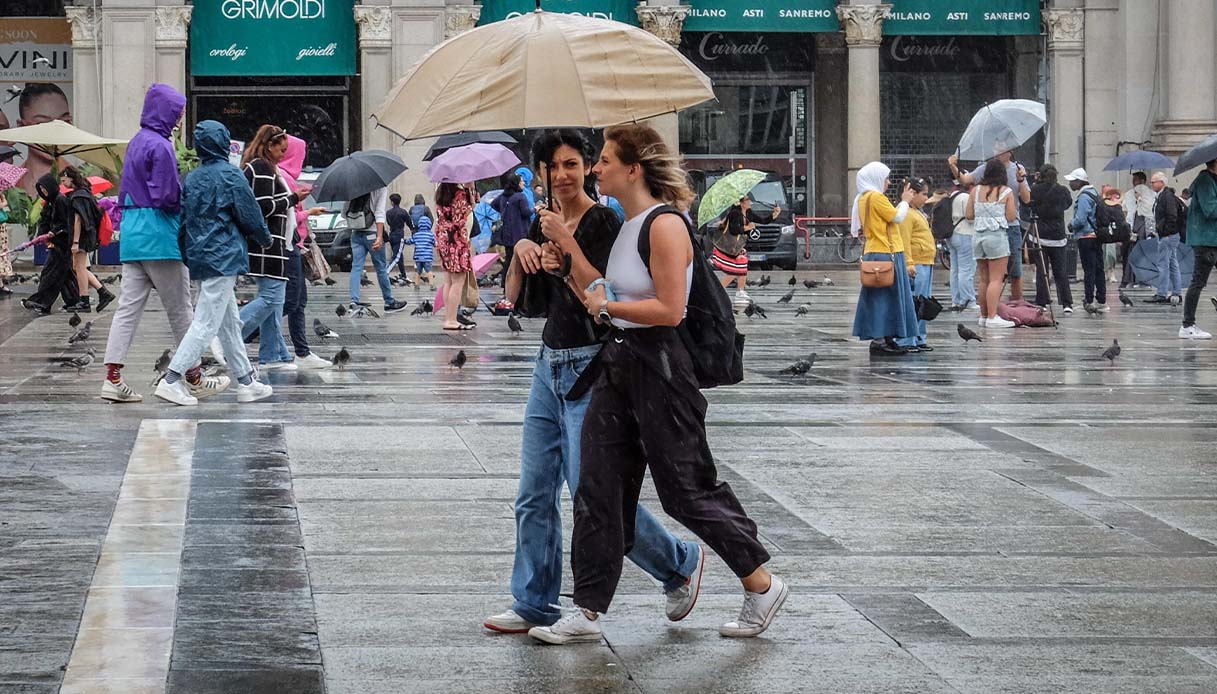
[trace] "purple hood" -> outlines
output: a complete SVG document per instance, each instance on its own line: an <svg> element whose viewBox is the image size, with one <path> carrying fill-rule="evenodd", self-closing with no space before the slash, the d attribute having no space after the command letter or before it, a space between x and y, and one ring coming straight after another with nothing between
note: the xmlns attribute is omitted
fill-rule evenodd
<svg viewBox="0 0 1217 694"><path fill-rule="evenodd" d="M181 189L174 147L171 139L172 129L184 111L186 100L183 94L169 85L159 83L151 85L146 95L140 121L141 129L129 143L123 168L119 196L120 205L144 208L155 208L174 214L179 211Z"/></svg>

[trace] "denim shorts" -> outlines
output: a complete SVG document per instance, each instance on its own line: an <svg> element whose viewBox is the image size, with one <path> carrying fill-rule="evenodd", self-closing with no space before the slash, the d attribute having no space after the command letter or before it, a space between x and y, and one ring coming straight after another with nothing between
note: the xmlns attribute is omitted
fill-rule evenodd
<svg viewBox="0 0 1217 694"><path fill-rule="evenodd" d="M419 262L415 261L415 269L417 273L430 273L432 270L432 263L428 262Z"/></svg>
<svg viewBox="0 0 1217 694"><path fill-rule="evenodd" d="M1007 228L1008 243L1009 251L1009 260L1007 273L1010 278L1021 278L1023 257L1022 247L1023 243L1023 233L1020 225L1016 223Z"/></svg>
<svg viewBox="0 0 1217 694"><path fill-rule="evenodd" d="M993 260L1008 257L1010 253L1009 239L1005 230L992 230L988 231L977 231L972 241L974 254L976 260Z"/></svg>

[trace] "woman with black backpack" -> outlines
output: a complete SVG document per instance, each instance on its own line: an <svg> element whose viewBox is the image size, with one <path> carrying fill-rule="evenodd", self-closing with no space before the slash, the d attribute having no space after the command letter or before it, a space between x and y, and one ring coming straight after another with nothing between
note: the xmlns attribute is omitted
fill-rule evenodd
<svg viewBox="0 0 1217 694"><path fill-rule="evenodd" d="M575 504L572 557L575 608L552 626L531 628L530 636L553 645L601 640L600 615L608 610L620 579L624 555L633 547L635 512L645 473L649 469L665 512L697 535L722 558L740 579L746 594L739 618L720 627L723 637L754 637L767 629L789 593L783 582L764 568L770 556L757 537L757 529L728 485L719 480L705 430L706 399L700 393L698 371L677 327L686 320L695 271L719 291L708 266L695 268L691 229L682 214L694 197L680 164L654 129L641 124L606 128L604 149L594 170L603 193L619 199L627 216L611 250L604 277L591 282L583 296L589 314L614 327L597 359L580 378L566 398L578 397L591 380L592 395L581 434L581 473ZM575 268L578 248L565 242L560 248L547 243L543 266L549 271L565 270L562 254L570 254ZM722 307L730 315L727 296L721 293ZM706 356L707 360L722 360L724 354Z"/></svg>
<svg viewBox="0 0 1217 694"><path fill-rule="evenodd" d="M91 311L89 289L97 289L99 297L97 312L101 311L117 297L104 287L90 270L89 255L99 247L99 230L102 212L92 191L91 183L77 168L68 166L60 174L60 182L66 182L71 189L67 196L68 206L67 231L72 241L71 247L73 272L79 289L79 300L74 306L65 306L65 310L86 313Z"/></svg>

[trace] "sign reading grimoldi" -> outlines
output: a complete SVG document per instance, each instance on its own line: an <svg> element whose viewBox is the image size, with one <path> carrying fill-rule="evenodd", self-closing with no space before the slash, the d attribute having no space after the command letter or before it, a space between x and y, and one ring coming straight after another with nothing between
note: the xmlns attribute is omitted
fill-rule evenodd
<svg viewBox="0 0 1217 694"><path fill-rule="evenodd" d="M1038 35L1041 31L1041 14L1039 0L889 0L893 6L890 15L883 23L883 32L888 35Z"/></svg>
<svg viewBox="0 0 1217 694"><path fill-rule="evenodd" d="M789 0L688 0L691 11L684 22L683 29L687 31L762 32L836 32L840 30L836 10L837 0L802 0L796 3Z"/></svg>
<svg viewBox="0 0 1217 694"><path fill-rule="evenodd" d="M635 10L637 4L636 0L542 0L542 10L549 12L576 14L589 17L618 21L637 26L638 22ZM512 19L536 10L535 0L483 0L481 13L478 24L483 25L505 19Z"/></svg>
<svg viewBox="0 0 1217 694"><path fill-rule="evenodd" d="M356 34L353 11L353 0L207 0L195 3L190 25L191 71L194 75L213 76L353 75L356 67Z"/></svg>

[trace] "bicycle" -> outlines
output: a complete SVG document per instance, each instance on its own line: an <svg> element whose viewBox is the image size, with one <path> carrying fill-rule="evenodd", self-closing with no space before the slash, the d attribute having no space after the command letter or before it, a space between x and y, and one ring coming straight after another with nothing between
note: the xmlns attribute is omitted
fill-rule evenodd
<svg viewBox="0 0 1217 694"><path fill-rule="evenodd" d="M862 237L855 237L848 233L848 226L849 218L843 217L795 217L796 232L805 240L804 251L804 259L811 259L811 238L815 237L824 238L837 238L836 251L837 256L841 262L848 264L858 263L863 255L864 243Z"/></svg>

